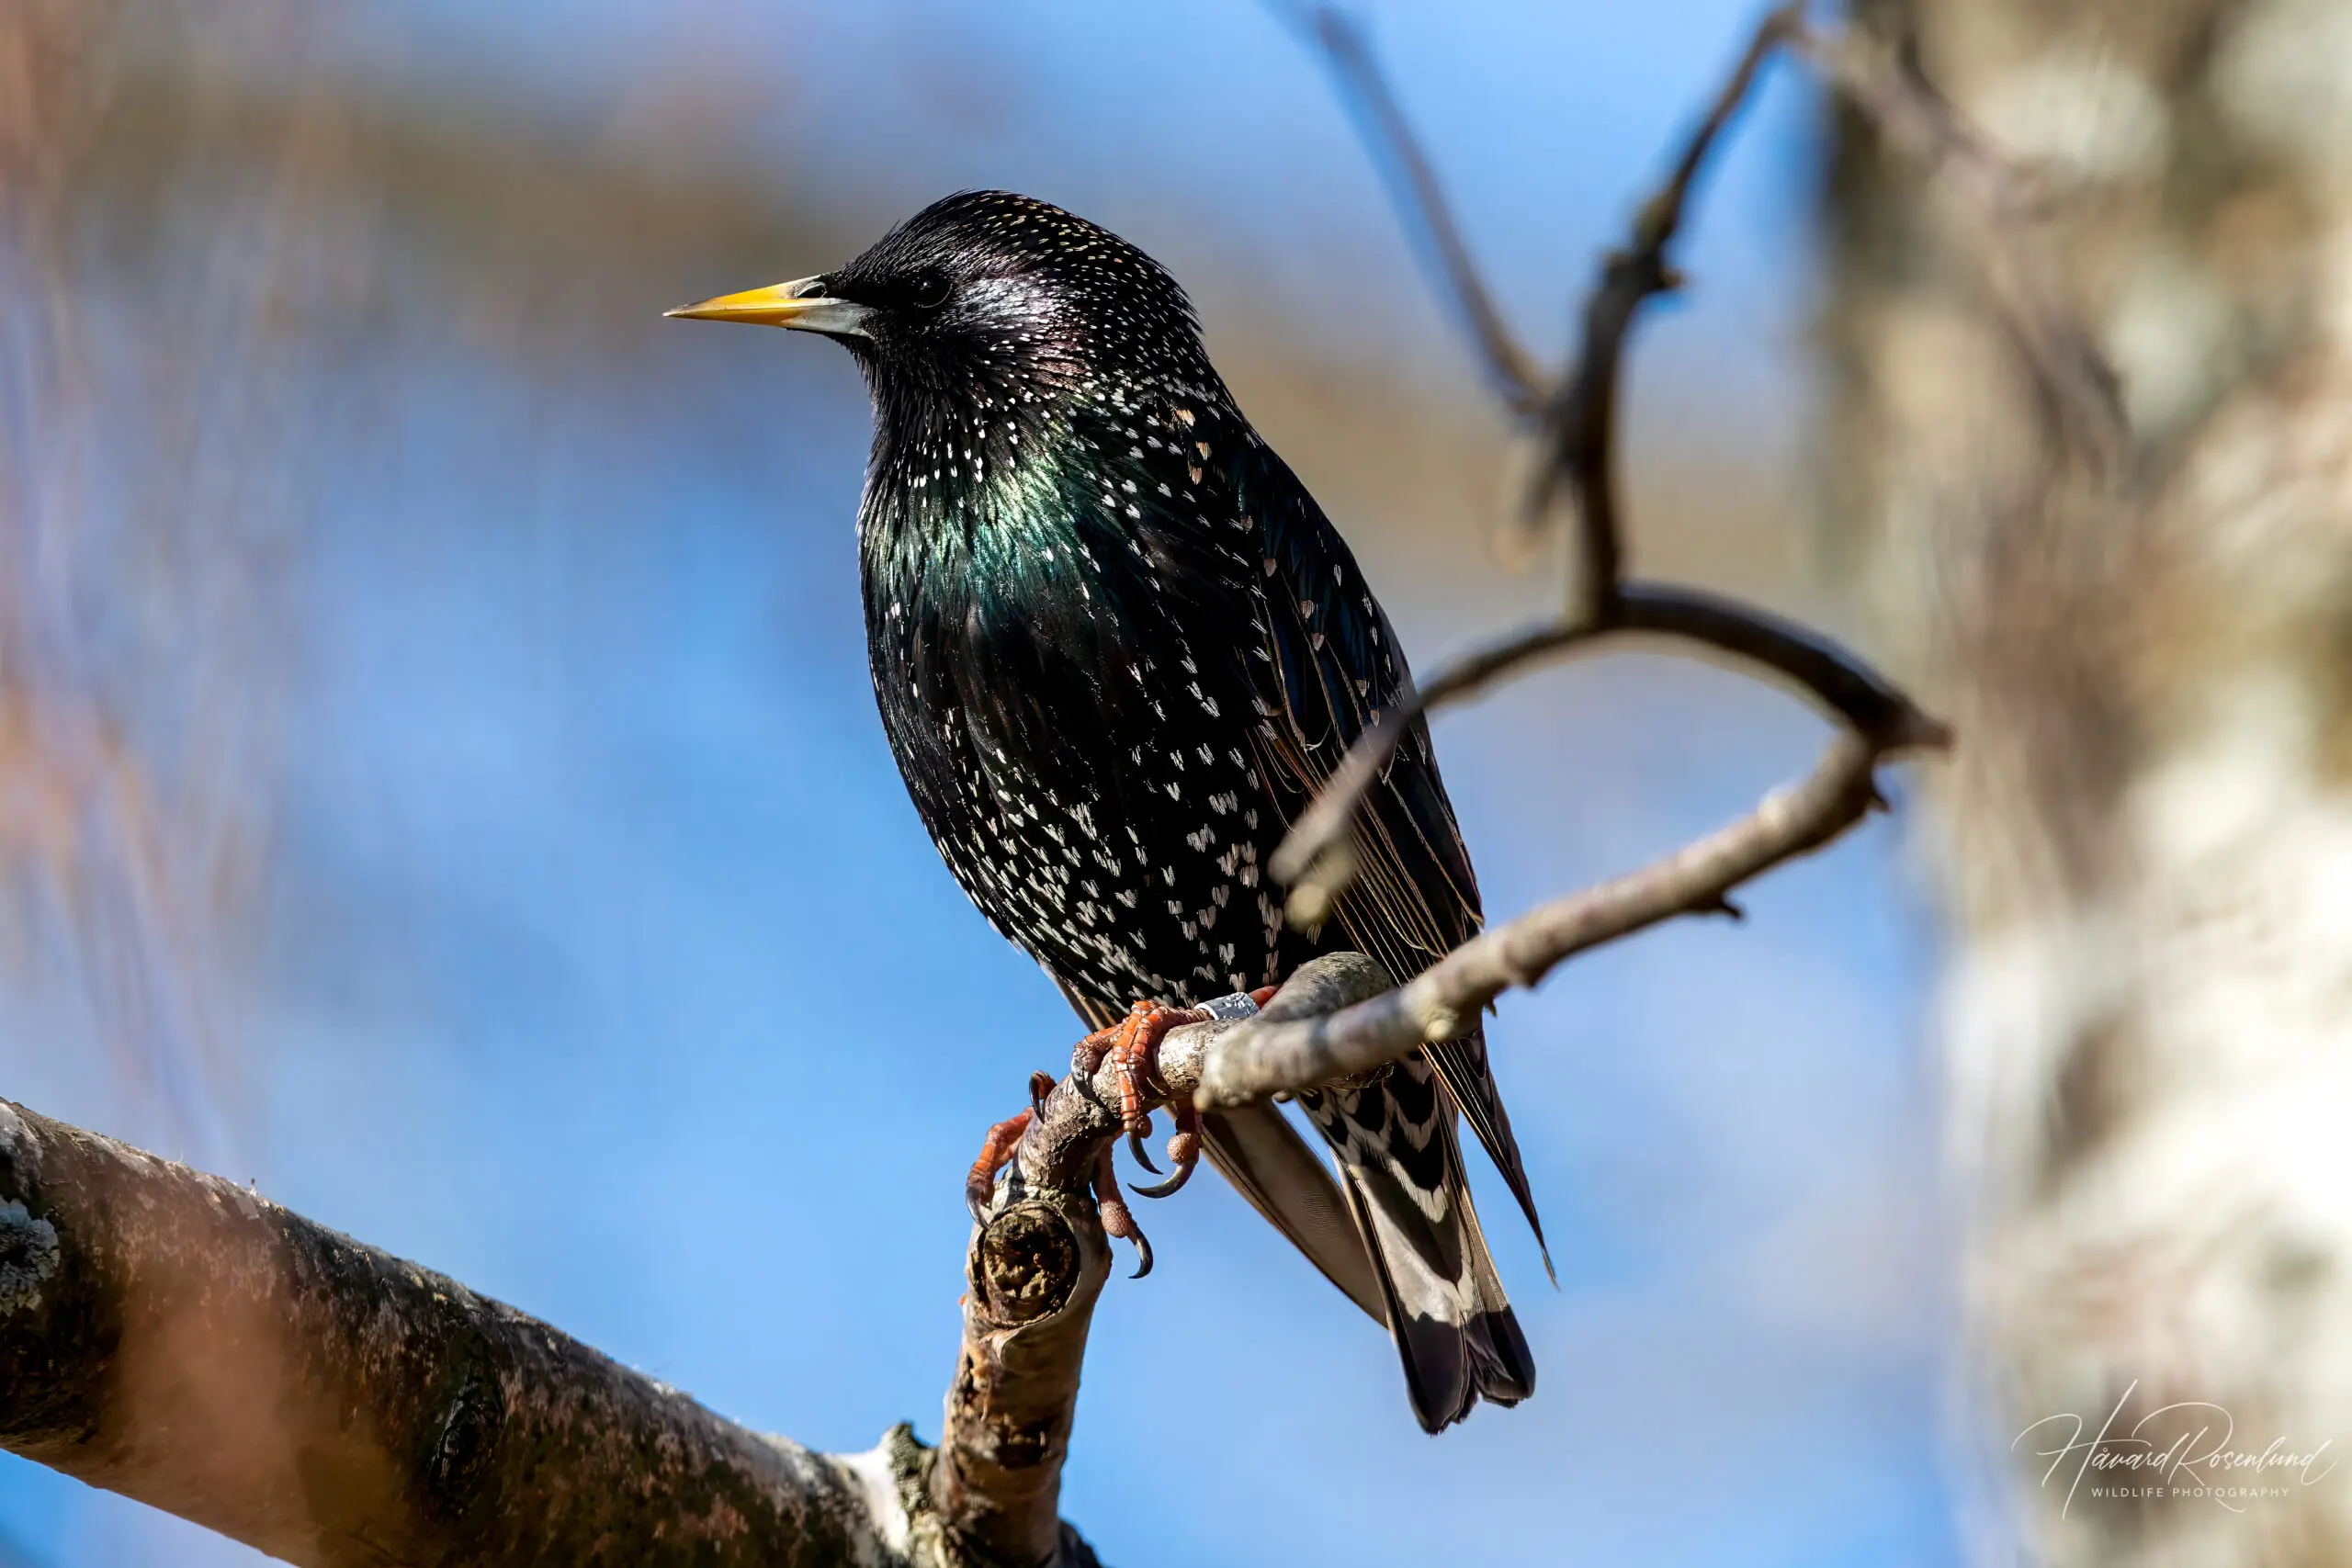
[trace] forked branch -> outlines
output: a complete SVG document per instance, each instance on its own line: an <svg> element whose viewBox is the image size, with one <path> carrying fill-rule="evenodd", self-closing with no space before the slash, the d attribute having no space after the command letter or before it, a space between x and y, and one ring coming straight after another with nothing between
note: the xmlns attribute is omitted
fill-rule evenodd
<svg viewBox="0 0 2352 1568"><path fill-rule="evenodd" d="M1351 840L1354 814L1403 739L1429 712L1603 639L1643 633L1796 686L1843 727L1854 745L1836 748L1815 780L1913 749L1947 744L1947 729L1845 649L1747 604L1676 586L1627 581L1617 457L1622 365L1632 325L1647 301L1683 285L1670 254L1696 180L1772 54L1788 48L1802 55L1897 146L1939 175L1988 236L1986 265L2016 342L2076 447L2105 468L2129 443L2111 373L2059 287L2035 226L2038 209L2032 175L2006 159L1923 75L1912 50L1853 31L1825 31L1810 25L1801 0L1768 11L1659 186L1639 206L1626 244L1606 255L1581 317L1581 345L1572 367L1532 402L1514 390L1524 378L1506 377L1508 407L1538 424L1548 457L1530 496L1527 517L1542 519L1561 492L1576 502L1575 542L1561 615L1446 667L1398 707L1380 716L1336 766L1269 866L1290 888L1291 917L1312 924L1329 917L1356 873ZM1420 175L1400 186L1399 217L1446 258L1450 291L1491 309L1491 295L1460 242L1446 199L1359 32L1331 8L1291 13L1323 46L1351 103L1374 106L1374 152L1400 158ZM1821 843L1860 818L1839 807L1849 793L1807 787L1793 795L1826 813L1792 834L1760 833L1759 842L1786 838L1789 855ZM1469 311L1480 353L1491 365L1510 329ZM1728 887L1690 886L1680 908L1716 908ZM1447 1006L1425 997L1442 1022Z"/></svg>

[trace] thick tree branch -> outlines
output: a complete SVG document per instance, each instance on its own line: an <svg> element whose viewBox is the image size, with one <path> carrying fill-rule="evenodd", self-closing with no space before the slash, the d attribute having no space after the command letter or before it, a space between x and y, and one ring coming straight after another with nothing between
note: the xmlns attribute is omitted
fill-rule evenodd
<svg viewBox="0 0 2352 1568"><path fill-rule="evenodd" d="M197 1522L286 1561L316 1568L379 1568L387 1562L667 1565L960 1563L967 1559L911 1550L940 1540L918 1484L925 1456L902 1427L868 1455L830 1457L744 1428L512 1308L305 1220L244 1189L0 1101L0 1448Z"/></svg>
<svg viewBox="0 0 2352 1568"><path fill-rule="evenodd" d="M924 1450L902 1425L869 1454L829 1457L744 1428L510 1307L311 1223L246 1190L0 1100L0 1448L200 1524L310 1568L379 1568L384 1562L732 1564L1090 1565L1095 1555L1056 1510L1087 1333L1110 1260L1089 1179L1121 1129L1117 1069L1107 1064L1090 1078L1074 1074L1048 1094L968 1252L963 1343L938 1450ZM1306 965L1268 1008L1274 1020L1348 1007L1389 987L1376 964L1350 953ZM1196 1089L1205 1056L1238 1021L1176 1029L1161 1044L1147 1105Z"/></svg>

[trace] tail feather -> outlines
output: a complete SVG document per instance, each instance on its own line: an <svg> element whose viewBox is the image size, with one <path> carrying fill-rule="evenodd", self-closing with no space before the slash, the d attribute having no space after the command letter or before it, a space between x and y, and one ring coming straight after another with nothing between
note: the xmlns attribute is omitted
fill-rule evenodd
<svg viewBox="0 0 2352 1568"><path fill-rule="evenodd" d="M1344 1190L1373 1258L1416 1416L1431 1434L1465 1417L1480 1398L1509 1406L1532 1393L1533 1360L1493 1266L1467 1190L1450 1100L1439 1091L1430 1066L1418 1061L1401 1065L1363 1089L1300 1096L1300 1103L1338 1156Z"/></svg>
<svg viewBox="0 0 2352 1568"><path fill-rule="evenodd" d="M1542 1245L1542 1234L1506 1117L1485 1068L1482 1039L1474 1048L1440 1049L1394 1066L1371 1084L1351 1090L1302 1093L1296 1101L1336 1155L1347 1206L1341 1210L1329 1173L1274 1105L1255 1105L1204 1117L1204 1145L1208 1159L1252 1205L1363 1311L1388 1325L1403 1364L1410 1403L1424 1430L1433 1434L1465 1417L1480 1398L1508 1407L1532 1394L1533 1359L1497 1274L1469 1194L1456 1129L1457 1106L1463 1109L1504 1174ZM1062 985L1064 994L1093 1028L1115 1021L1115 1010Z"/></svg>
<svg viewBox="0 0 2352 1568"><path fill-rule="evenodd" d="M1508 1115L1488 1066L1483 1029L1455 1040L1428 1046L1427 1053L1442 1082L1504 1179L1535 1237L1547 1274L1555 1288L1558 1282L1531 1187Z"/></svg>

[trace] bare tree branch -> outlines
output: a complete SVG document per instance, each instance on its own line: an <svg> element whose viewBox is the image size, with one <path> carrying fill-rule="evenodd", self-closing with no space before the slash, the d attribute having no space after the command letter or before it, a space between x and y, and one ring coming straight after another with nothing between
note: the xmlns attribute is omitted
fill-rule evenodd
<svg viewBox="0 0 2352 1568"><path fill-rule="evenodd" d="M1544 905L1457 948L1403 987L1329 1015L1281 1022L1249 1021L1220 1042L1203 1067L1195 1102L1205 1111L1356 1077L1476 1027L1481 1009L1512 987L1531 987L1565 959L1678 915L1727 911L1729 891L1768 869L1826 843L1862 819L1879 799L1872 778L1882 750L1850 732L1835 739L1814 774L1796 787L1770 795L1751 815L1636 873Z"/></svg>
<svg viewBox="0 0 2352 1568"><path fill-rule="evenodd" d="M1896 143L1949 175L1955 195L1983 220L1987 268L2007 319L2063 427L2103 468L2119 459L2127 439L2114 378L2065 299L2032 225L2038 205L2030 177L2006 159L1928 83L1911 51L1849 32L1828 34L1808 27L1802 0L1768 11L1664 182L1639 208L1629 245L1608 255L1587 302L1577 365L1543 403L1553 451L1531 495L1526 516L1539 518L1562 482L1576 495L1578 517L1571 588L1559 620L1527 630L1446 668L1404 705L1379 716L1340 762L1269 864L1274 876L1289 884L1291 918L1312 924L1327 918L1356 872L1350 841L1353 814L1407 733L1429 711L1611 634L1645 632L1734 657L1758 671L1788 679L1845 724L1877 755L1949 742L1949 731L1848 651L1749 605L1671 586L1629 582L1623 577L1623 527L1614 468L1622 364L1632 321L1647 300L1681 286L1668 255L1698 175L1776 48L1794 47ZM1343 81L1394 106L1361 46L1343 63ZM1337 60L1330 38L1356 36L1334 12L1317 11L1316 32ZM1432 187L1419 194L1417 211L1444 214L1443 193Z"/></svg>
<svg viewBox="0 0 2352 1568"><path fill-rule="evenodd" d="M1668 255L1699 174L1774 49L1803 32L1803 4L1792 0L1767 13L1663 182L1639 209L1627 246L1608 255L1586 304L1577 364L1544 404L1553 451L1525 509L1530 521L1544 515L1558 485L1566 482L1577 501L1577 546L1562 616L1449 667L1405 705L1381 716L1351 747L1269 863L1273 875L1290 885L1290 918L1312 925L1327 918L1357 870L1350 846L1353 813L1414 723L1431 708L1608 635L1644 632L1729 655L1762 671L1789 679L1882 750L1945 741L1945 730L1859 660L1824 638L1736 601L1667 585L1629 583L1623 578L1623 525L1615 465L1622 364L1633 319L1651 299L1681 286Z"/></svg>
<svg viewBox="0 0 2352 1568"><path fill-rule="evenodd" d="M1582 345L1573 372L1552 398L1548 417L1554 459L1542 468L1527 500L1524 515L1531 522L1545 513L1560 482L1568 484L1577 501L1577 525L1569 618L1595 624L1607 623L1622 584L1623 536L1616 467L1617 408L1625 340L1634 316L1649 299L1681 287L1681 276L1669 265L1666 250L1678 233L1691 186L1722 132L1748 95L1768 55L1801 23L1802 0L1794 0L1767 14L1663 186L1638 210L1630 246L1607 254L1583 315Z"/></svg>
<svg viewBox="0 0 2352 1568"><path fill-rule="evenodd" d="M752 1432L505 1305L303 1219L247 1190L0 1101L0 1447L191 1520L287 1561L317 1568L375 1568L387 1562L543 1562L741 1565L866 1562L906 1526L888 1450L842 1460Z"/></svg>
<svg viewBox="0 0 2352 1568"><path fill-rule="evenodd" d="M0 1447L311 1568L379 1568L384 1562L616 1563L631 1568L880 1564L1093 1563L1083 1540L1052 1516L1062 1450L1026 1457L1002 1439L1044 1357L1075 1366L1086 1313L997 1325L967 1306L966 1348L941 1450L925 1450L902 1425L868 1454L829 1457L742 1427L510 1307L301 1218L244 1189L0 1101ZM1001 1303L1017 1222L975 1237L972 1270ZM1096 1229L1085 1309L1104 1269ZM1021 1530L1001 1523L1027 1506Z"/></svg>
<svg viewBox="0 0 2352 1568"><path fill-rule="evenodd" d="M963 1341L948 1397L941 1448L933 1454L927 1494L949 1561L979 1562L1091 1564L1093 1553L1058 1515L1058 1499L1091 1314L1110 1266L1110 1250L1082 1171L1067 1183L1035 1188L993 1212L976 1230L968 1254Z"/></svg>
<svg viewBox="0 0 2352 1568"><path fill-rule="evenodd" d="M1543 412L1549 396L1548 378L1510 330L1466 246L1443 187L1373 54L1363 28L1337 8L1275 3L1270 8L1319 48L1344 105L1353 116L1375 164L1388 184L1393 207L1408 233L1418 237L1433 267L1437 286L1455 305L1498 393L1517 412L1532 418Z"/></svg>
<svg viewBox="0 0 2352 1568"><path fill-rule="evenodd" d="M512 1308L311 1223L244 1189L0 1100L0 1448L184 1517L308 1568L379 1568L387 1561L732 1565L906 1563L944 1568L1017 1563L1090 1568L1095 1554L1056 1511L1087 1333L1110 1259L1088 1178L1122 1127L1117 1067L1107 1064L1090 1079L1073 1075L1046 1097L990 1213L970 1242L963 1342L938 1450L924 1450L901 1425L867 1454L829 1457L745 1428ZM1272 1003L1273 1015L1342 1008L1386 990L1390 979L1372 961L1347 953L1304 967ZM1204 1057L1238 1022L1176 1029L1162 1043L1148 1105L1198 1088Z"/></svg>
<svg viewBox="0 0 2352 1568"><path fill-rule="evenodd" d="M1652 636L1721 653L1792 684L1830 715L1887 751L1944 745L1950 732L1857 658L1825 637L1759 609L1697 590L1634 581L1622 587L1606 624L1555 622L1530 628L1453 663L1401 706L1384 713L1347 754L1269 863L1272 874L1315 900L1304 913L1326 909L1345 885L1326 867L1346 863L1330 859L1347 841L1352 813L1415 720L1433 709L1476 695L1497 682L1609 637Z"/></svg>

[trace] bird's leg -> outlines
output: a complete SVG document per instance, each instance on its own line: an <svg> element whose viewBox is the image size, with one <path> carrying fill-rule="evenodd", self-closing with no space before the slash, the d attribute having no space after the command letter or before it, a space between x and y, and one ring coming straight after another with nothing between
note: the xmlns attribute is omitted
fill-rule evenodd
<svg viewBox="0 0 2352 1568"><path fill-rule="evenodd" d="M1012 1159L1021 1139L1035 1117L1033 1110L1023 1110L1014 1116L994 1124L987 1135L980 1154L972 1166L967 1179L967 1201L976 1223L985 1224L993 1196L996 1175Z"/></svg>
<svg viewBox="0 0 2352 1568"><path fill-rule="evenodd" d="M1100 1219L1106 1235L1133 1241L1138 1254L1138 1267L1131 1278L1139 1279L1150 1273L1154 1259L1148 1242L1119 1191L1110 1144L1102 1145L1094 1166L1092 1181Z"/></svg>
<svg viewBox="0 0 2352 1568"><path fill-rule="evenodd" d="M1157 1199L1172 1195L1186 1184L1198 1162L1202 1143L1202 1122L1200 1114L1189 1099L1170 1094L1168 1103L1175 1126L1166 1151L1174 1171L1167 1180L1151 1186L1137 1186L1132 1190L1136 1196ZM1261 1009L1280 987L1269 985L1249 993L1253 1003Z"/></svg>
<svg viewBox="0 0 2352 1568"><path fill-rule="evenodd" d="M1119 1023L1096 1032L1080 1043L1077 1061L1090 1076L1107 1057L1120 1067L1122 1118L1131 1148L1140 1165L1156 1175L1158 1171L1141 1145L1151 1125L1144 1101L1148 1082L1156 1071L1156 1054L1160 1041L1170 1030L1182 1025L1209 1021L1213 1015L1202 1009L1174 1008L1150 1001L1137 1001Z"/></svg>
<svg viewBox="0 0 2352 1568"><path fill-rule="evenodd" d="M1081 1039L1073 1051L1073 1070L1078 1076L1091 1080L1105 1060L1117 1053L1120 1043L1130 1028L1135 1013L1149 1005L1138 1001L1128 1017L1118 1023L1097 1030ZM1125 1078L1123 1074L1123 1123L1139 1164L1155 1174L1159 1171L1140 1147L1138 1129L1125 1112ZM1148 1127L1148 1114L1144 1119L1145 1130Z"/></svg>

